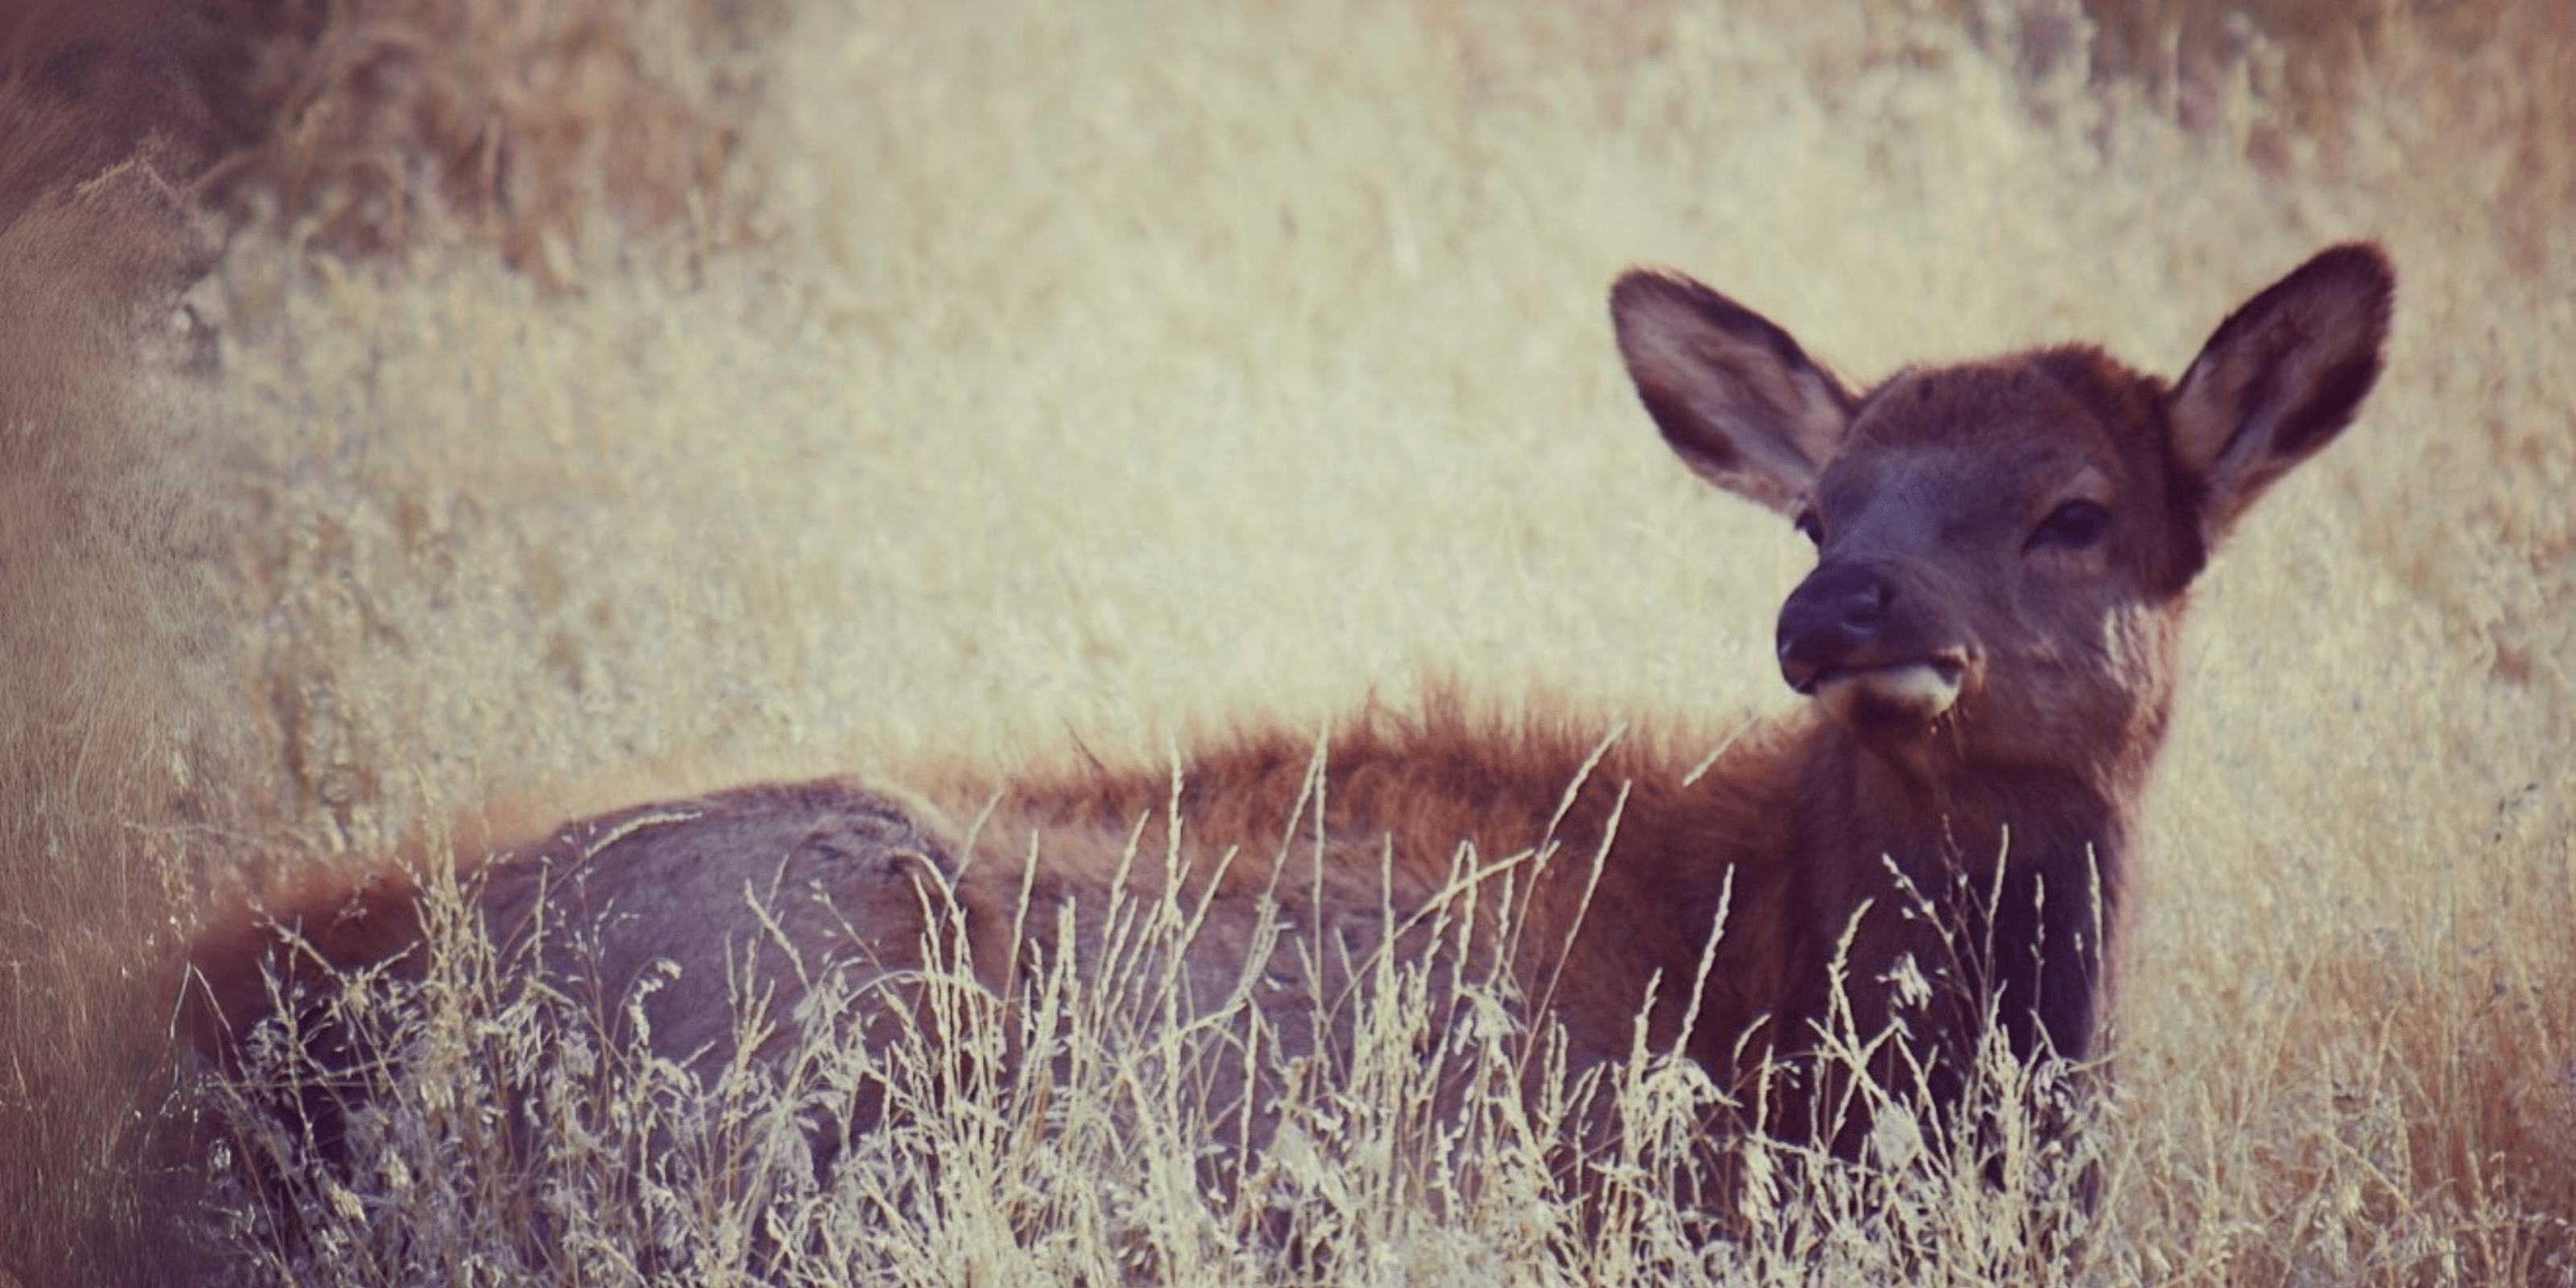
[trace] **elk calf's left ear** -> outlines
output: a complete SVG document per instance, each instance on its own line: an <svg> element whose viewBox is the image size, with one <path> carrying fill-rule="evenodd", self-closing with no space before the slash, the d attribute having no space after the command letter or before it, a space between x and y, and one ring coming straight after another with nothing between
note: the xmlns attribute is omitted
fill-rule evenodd
<svg viewBox="0 0 2576 1288"><path fill-rule="evenodd" d="M2271 483L2333 440L2351 421L2378 376L2393 305L2394 272L2387 258L2376 245L2355 242L2322 252L2236 310L2217 329L2170 395L2170 422L2175 459L2204 484L2203 526L2212 540L2224 535Z"/></svg>

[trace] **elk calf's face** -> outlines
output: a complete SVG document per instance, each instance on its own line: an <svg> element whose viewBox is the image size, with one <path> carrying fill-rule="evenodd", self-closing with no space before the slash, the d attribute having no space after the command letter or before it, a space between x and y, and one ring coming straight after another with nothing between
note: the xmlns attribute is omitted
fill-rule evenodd
<svg viewBox="0 0 2576 1288"><path fill-rule="evenodd" d="M1916 778L2015 770L2071 773L2115 796L2135 789L2168 711L2172 651L2184 593L2213 543L2264 487L2347 425L2376 374L2393 292L2391 270L2375 248L2346 245L2320 255L2229 317L2181 379L2170 386L2083 345L2044 349L1966 365L1904 370L1858 396L1809 358L1782 328L1681 276L1632 272L1613 291L1619 342L1644 402L1673 449L1702 477L1790 517L1818 546L1819 563L1782 608L1776 645L1783 676L1868 748Z"/></svg>

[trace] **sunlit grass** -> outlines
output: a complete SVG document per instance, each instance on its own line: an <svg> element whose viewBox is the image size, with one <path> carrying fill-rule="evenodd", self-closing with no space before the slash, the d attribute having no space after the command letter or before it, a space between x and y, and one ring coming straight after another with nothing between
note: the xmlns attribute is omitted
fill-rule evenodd
<svg viewBox="0 0 2576 1288"><path fill-rule="evenodd" d="M251 1275L381 1283L415 1266L684 1264L715 1282L780 1247L895 1278L1286 1279L1328 1245L1340 1279L1785 1282L1835 1262L1940 1283L2056 1275L2012 1249L2019 1193L1779 1161L1775 1203L1711 1246L1647 1160L1584 1217L1555 1186L1562 1123L1495 1095L1461 1118L1479 1150L1429 1152L1400 979L1338 1094L1293 1107L1303 1142L1211 1194L1187 1117L1144 1115L1118 1058L1153 1046L1150 1018L1065 1006L1049 1031L1094 1053L1036 1080L995 1074L1036 1013L944 986L941 1043L794 1070L797 1088L899 1078L924 1111L851 1145L869 1166L806 1185L787 1165L642 1174L616 1131L703 1130L708 1160L785 1151L777 1075L736 1102L630 1063L617 1098L581 1103L566 1070L463 1043L401 1074L486 1106L530 1094L581 1130L540 1149L381 1123L422 1204L384 1205L395 1175L270 1170L313 1229L261 1233L264 1207L137 1195L128 1175L161 1123L163 961L224 889L362 861L500 799L551 817L771 772L996 769L1145 754L1240 717L1313 728L1373 693L1400 701L1426 673L1653 721L1724 721L1782 704L1763 646L1803 544L1674 470L1619 380L1599 296L1630 262L1682 266L1763 309L1851 373L2076 336L2171 373L2230 303L2332 239L2380 237L2402 273L2389 373L2358 426L2242 533L2203 585L2118 992L2100 1217L2072 1272L2150 1282L2562 1283L2576 1273L2576 869L2571 863L2576 458L2569 34L2559 7L2374 4L2348 28L2316 6L2175 4L1553 8L1299 4L1274 12L776 10L703 4L487 6L389 3L276 10L258 83L274 132L201 179L141 170L51 205L19 200L88 146L66 133L8 180L0 320L1 868L0 1272L158 1282L164 1220L233 1222ZM178 315L151 288L188 240L161 204L193 191L244 219ZM456 987L384 1022L464 1030L529 1009L455 935ZM567 1243L529 1235L529 1174L564 1176ZM1691 1103L1686 1076L1646 1059L1597 1092ZM233 1160L296 1157L248 1137Z"/></svg>
<svg viewBox="0 0 2576 1288"><path fill-rule="evenodd" d="M1639 1039L1626 1060L1573 1070L1553 1024L1522 1025L1517 967L1471 948L1484 927L1517 923L1513 892L1534 855L1480 857L1465 847L1430 906L1385 913L1420 930L1350 966L1346 984L1277 1001L1278 975L1322 977L1292 918L1278 917L1209 996L1207 906L1178 879L1114 885L1025 930L1033 949L1006 987L978 970L963 914L933 884L921 967L892 976L843 970L817 943L766 973L732 975L732 1038L686 1058L655 1047L642 1008L672 977L648 970L625 994L600 998L578 967L619 913L504 938L479 915L476 878L441 860L425 875L427 940L408 963L333 977L307 995L276 979L278 1018L245 1034L225 1075L210 1083L199 1150L214 1168L212 1240L241 1251L267 1281L319 1284L477 1283L1554 1283L2067 1282L2123 1270L2124 1249L2088 1238L2102 1167L2088 1072L2057 1060L2026 1067L1990 1034L1960 1114L1936 1119L1920 1074L1886 1080L1888 1034L1833 1033L1828 1059L1855 1099L1827 1114L1866 1113L1874 1125L1854 1158L1710 1129L1742 1108L1690 1058ZM1185 848L1143 853L1140 827L1121 871L1215 861ZM1321 846L1320 832L1289 819L1284 847Z"/></svg>

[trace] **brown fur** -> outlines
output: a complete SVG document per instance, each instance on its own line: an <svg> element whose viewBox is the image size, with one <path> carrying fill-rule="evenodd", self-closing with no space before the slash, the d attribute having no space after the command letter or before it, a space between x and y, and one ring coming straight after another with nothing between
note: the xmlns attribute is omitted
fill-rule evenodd
<svg viewBox="0 0 2576 1288"><path fill-rule="evenodd" d="M1683 459L1708 480L1795 518L1819 540L1820 566L1782 610L1783 674L1819 696L1811 711L1741 731L1694 777L1695 746L1669 729L1613 738L1561 714L1486 715L1445 694L1411 714L1371 707L1321 741L1272 728L1211 739L1170 767L1069 771L1001 783L958 775L913 804L847 783L759 786L584 820L482 867L479 909L515 966L593 995L606 1016L658 960L681 972L652 1002L654 1047L715 1068L727 1058L726 971L750 953L783 988L830 968L883 983L962 945L982 982L1007 1003L1029 975L1069 961L1102 991L1158 988L1220 1048L1264 1034L1292 1059L1336 1047L1373 966L1448 958L1444 1006L1471 986L1564 1033L1569 1067L1595 1069L1644 1044L1688 1055L1772 1132L1856 1149L1866 1123L1811 1051L1828 1036L1902 1036L1869 1066L1887 1076L1918 1060L1937 1105L1956 1099L1990 1014L2018 1057L2088 1056L2139 798L2170 710L2179 623L2206 552L2263 489L2349 423L2376 372L2394 281L2376 249L2344 246L2321 255L2230 317L2176 389L2080 346L1905 373L1854 396L1774 325L1686 278L1631 273L1612 296L1621 345L1648 410ZM218 1056L300 986L404 952L420 932L412 889L396 882L347 898L309 894L201 942L194 1033ZM1110 914L1121 903L1175 907L1197 929L1172 958L1138 960ZM1206 1086L1219 1112L1268 1102L1231 1074Z"/></svg>

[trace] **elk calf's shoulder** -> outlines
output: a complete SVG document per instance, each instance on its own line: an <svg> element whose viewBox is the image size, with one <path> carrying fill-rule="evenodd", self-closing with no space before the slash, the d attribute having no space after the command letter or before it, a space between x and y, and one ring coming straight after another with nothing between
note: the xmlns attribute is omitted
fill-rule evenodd
<svg viewBox="0 0 2576 1288"><path fill-rule="evenodd" d="M1693 1059L1753 1120L1709 1125L1857 1146L1820 1053L1839 1031L1922 1073L1936 1112L1960 1094L1979 1043L1999 1035L2017 1058L2088 1056L2143 787L2168 720L2186 592L2216 545L2265 490L2349 425L2377 375L2392 308L2393 271L2375 246L2323 251L2231 313L2171 383L2077 344L1845 383L1775 323L1683 275L1633 271L1610 294L1617 345L1646 411L1680 461L1706 481L1787 518L1816 545L1817 564L1782 604L1774 643L1781 677L1812 704L1734 741L1711 765L1643 732L1606 743L1542 706L1515 717L1448 695L1404 714L1371 707L1326 739L1248 726L1190 749L1175 766L932 783L924 804L847 783L758 786L571 823L550 839L484 859L465 888L501 963L703 1077L785 1056L781 1027L743 1029L729 1007L757 995L784 1015L800 994L842 980L884 1012L836 1037L865 1044L923 1023L904 981L953 966L1006 1008L1049 971L1083 971L1110 994L1153 972L1153 1002L1205 1043L1210 1122L1272 1116L1276 1081L1241 1054L1255 1029L1283 1065L1349 1040L1350 998L1377 966L1457 955L1436 1006L1474 985L1531 1031L1559 1032L1569 1073L1623 1059L1643 1043ZM358 899L309 892L233 918L200 941L184 1006L200 1048L237 1069L262 1025L304 1033L324 1066L403 1060L348 1025L296 1023L332 979L420 977L420 894L398 882ZM1178 934L1140 958L1120 909L1175 908ZM351 1107L340 1094L272 1108L326 1121L324 1148ZM876 1124L883 1105L854 1092L853 1131Z"/></svg>

